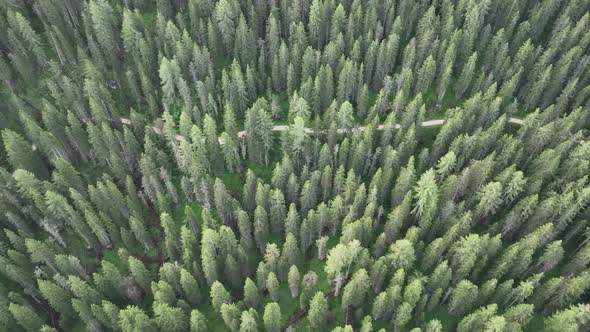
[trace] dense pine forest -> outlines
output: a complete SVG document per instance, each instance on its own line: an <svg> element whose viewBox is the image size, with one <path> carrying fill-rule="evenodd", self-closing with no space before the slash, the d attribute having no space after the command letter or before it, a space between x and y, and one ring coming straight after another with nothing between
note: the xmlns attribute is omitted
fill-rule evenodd
<svg viewBox="0 0 590 332"><path fill-rule="evenodd" d="M0 0L0 331L194 331L324 331L353 332L589 331L590 323L590 0Z"/></svg>

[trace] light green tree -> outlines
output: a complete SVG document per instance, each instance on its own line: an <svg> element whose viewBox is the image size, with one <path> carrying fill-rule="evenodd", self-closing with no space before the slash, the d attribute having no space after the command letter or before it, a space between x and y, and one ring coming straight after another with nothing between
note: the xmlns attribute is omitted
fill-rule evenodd
<svg viewBox="0 0 590 332"><path fill-rule="evenodd" d="M264 324L266 331L272 332L276 332L280 331L281 327L280 323L281 317L281 310L279 304L275 302L270 302L265 307L263 318Z"/></svg>

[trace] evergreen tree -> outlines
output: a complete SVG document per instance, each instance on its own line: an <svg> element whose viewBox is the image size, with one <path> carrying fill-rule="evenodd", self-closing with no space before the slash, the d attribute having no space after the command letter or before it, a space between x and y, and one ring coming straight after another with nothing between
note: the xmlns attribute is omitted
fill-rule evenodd
<svg viewBox="0 0 590 332"><path fill-rule="evenodd" d="M220 310L221 316L227 328L231 331L239 331L240 323L240 315L241 317L240 311L237 306L233 303L223 303Z"/></svg>
<svg viewBox="0 0 590 332"><path fill-rule="evenodd" d="M434 79L435 74L436 70L436 63L433 57L429 56L424 62L420 68L418 72L417 81L415 87L415 93L425 93L430 87Z"/></svg>
<svg viewBox="0 0 590 332"><path fill-rule="evenodd" d="M165 238L165 245L168 257L172 259L178 259L179 241L179 236L178 231L174 222L168 213L163 213L160 217L161 223L164 230Z"/></svg>
<svg viewBox="0 0 590 332"><path fill-rule="evenodd" d="M223 0L215 4L215 19L218 26L225 49L229 50L233 49L234 44L235 30L236 23L235 22L236 16L235 9L231 3L227 0Z"/></svg>
<svg viewBox="0 0 590 332"><path fill-rule="evenodd" d="M322 327L326 321L326 317L328 313L328 304L325 295L320 291L314 295L309 304L308 319L312 327L317 328Z"/></svg>
<svg viewBox="0 0 590 332"><path fill-rule="evenodd" d="M270 271L268 275L266 281L266 288L268 291L272 300L276 302L277 301L279 300L279 282L274 272Z"/></svg>
<svg viewBox="0 0 590 332"><path fill-rule="evenodd" d="M207 331L207 321L204 316L199 310L195 309L194 308L191 312L190 319L190 331L193 332L202 332Z"/></svg>
<svg viewBox="0 0 590 332"><path fill-rule="evenodd" d="M271 302L273 303L268 303L265 307L263 318L265 330L271 332L275 332L280 331L281 327L280 325L281 315L281 310L279 304L275 302Z"/></svg>
<svg viewBox="0 0 590 332"><path fill-rule="evenodd" d="M453 314L461 317L464 313L469 312L477 298L478 291L478 287L469 281L467 280L463 280L457 284L456 288L452 291L451 299L449 305L449 312Z"/></svg>
<svg viewBox="0 0 590 332"><path fill-rule="evenodd" d="M155 320L157 325L161 330L172 331L185 331L188 327L188 318L183 310L180 308L171 307L167 304L161 304L159 303L154 305L154 310Z"/></svg>
<svg viewBox="0 0 590 332"><path fill-rule="evenodd" d="M35 331L39 331L43 324L43 319L37 315L31 307L14 303L10 303L8 307L9 312L14 318L19 325L25 330L31 332Z"/></svg>
<svg viewBox="0 0 590 332"><path fill-rule="evenodd" d="M3 140L10 165L15 169L23 169L31 172L38 177L42 179L48 179L48 171L42 160L35 152L29 143L21 136L17 133L9 129L2 130L2 140Z"/></svg>
<svg viewBox="0 0 590 332"><path fill-rule="evenodd" d="M262 253L264 253L266 246L266 242L268 238L269 230L268 216L265 210L262 206L258 206L255 211L254 216L254 238L259 251Z"/></svg>
<svg viewBox="0 0 590 332"><path fill-rule="evenodd" d="M455 94L456 98L462 97L469 87L473 78L476 67L477 57L477 52L474 52L469 58L467 62L464 66L456 82L455 87Z"/></svg>
<svg viewBox="0 0 590 332"><path fill-rule="evenodd" d="M198 304L201 300L202 296L200 287L197 281L193 275L188 271L184 269L181 269L180 276L180 283L184 293L185 297L188 301L190 303L194 305Z"/></svg>
<svg viewBox="0 0 590 332"><path fill-rule="evenodd" d="M219 281L215 281L211 287L210 296L212 304L215 310L220 313L221 308L222 304L230 303L231 299L230 295L225 288Z"/></svg>
<svg viewBox="0 0 590 332"><path fill-rule="evenodd" d="M296 265L292 265L289 270L288 275L288 280L289 288L291 292L291 297L296 298L299 294L299 287L301 280L300 274L298 269Z"/></svg>
<svg viewBox="0 0 590 332"><path fill-rule="evenodd" d="M259 302L260 295L259 290L255 283L249 278L246 278L246 281L244 287L244 300L247 306L251 308L256 308Z"/></svg>
<svg viewBox="0 0 590 332"><path fill-rule="evenodd" d="M370 285L369 277L367 271L364 269L360 269L353 275L351 279L345 287L342 296L342 305L344 310L351 306L354 307L359 307L363 303L368 290Z"/></svg>
<svg viewBox="0 0 590 332"><path fill-rule="evenodd" d="M243 311L241 315L241 319L240 330L242 332L254 332L258 331L258 324L256 318L257 317L256 312L251 309L251 311Z"/></svg>
<svg viewBox="0 0 590 332"><path fill-rule="evenodd" d="M119 312L119 326L122 331L129 332L138 330L147 331L152 331L156 330L156 326L153 322L142 309L136 306L129 306Z"/></svg>

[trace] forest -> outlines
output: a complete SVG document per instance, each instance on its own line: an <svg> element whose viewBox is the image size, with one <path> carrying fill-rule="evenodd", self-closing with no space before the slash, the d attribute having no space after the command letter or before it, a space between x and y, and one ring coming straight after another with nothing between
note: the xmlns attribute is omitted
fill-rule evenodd
<svg viewBox="0 0 590 332"><path fill-rule="evenodd" d="M0 0L0 331L51 332L233 331L440 332L590 331L590 0Z"/></svg>

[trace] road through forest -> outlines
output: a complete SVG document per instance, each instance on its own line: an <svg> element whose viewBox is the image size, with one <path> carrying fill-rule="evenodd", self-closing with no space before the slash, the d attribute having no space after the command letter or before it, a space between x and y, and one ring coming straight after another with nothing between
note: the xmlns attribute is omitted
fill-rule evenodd
<svg viewBox="0 0 590 332"><path fill-rule="evenodd" d="M444 119L433 119L421 123L420 126L425 127L431 127L443 125L445 121ZM337 133L344 133L349 132L362 131L366 130L367 126L358 126L360 127L348 128L341 128L337 129ZM289 130L289 125L276 125L272 127L272 131L280 132ZM524 120L518 118L510 117L507 122L518 125L524 125ZM130 120L126 118L120 118L121 123L128 125L132 124ZM238 137L242 138L247 135L247 131L243 130L238 132ZM178 141L184 141L187 139L181 135L176 135L175 138ZM156 126L151 128L158 134L162 134L162 130ZM314 130L311 128L305 128L307 133L314 133ZM379 125L376 130L383 130L385 127L385 125ZM219 138L219 143L224 144L223 138ZM397 129L401 128L400 124L396 124L395 127Z"/></svg>

